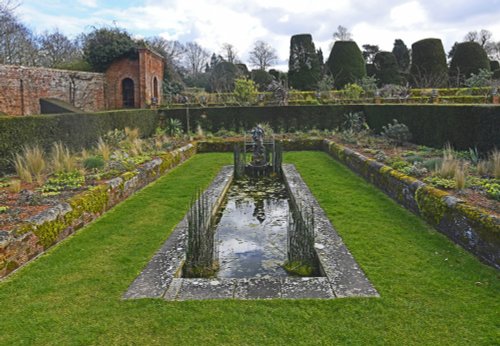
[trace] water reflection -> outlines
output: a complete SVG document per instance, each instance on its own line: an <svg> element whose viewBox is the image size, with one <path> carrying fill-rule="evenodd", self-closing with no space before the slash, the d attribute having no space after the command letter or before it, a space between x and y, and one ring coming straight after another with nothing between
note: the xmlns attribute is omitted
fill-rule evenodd
<svg viewBox="0 0 500 346"><path fill-rule="evenodd" d="M270 276L279 277L288 275L280 266L286 261L287 228L289 207L287 194L284 186L278 179L267 178L254 181L240 181L233 183L228 193L227 203L216 229L220 268L217 276L223 278L259 277Z"/></svg>

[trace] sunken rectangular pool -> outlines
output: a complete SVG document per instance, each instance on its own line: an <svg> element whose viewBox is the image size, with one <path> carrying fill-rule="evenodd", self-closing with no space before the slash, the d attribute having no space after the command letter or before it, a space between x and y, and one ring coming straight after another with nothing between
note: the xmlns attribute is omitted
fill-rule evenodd
<svg viewBox="0 0 500 346"><path fill-rule="evenodd" d="M124 295L124 299L143 298L160 298L174 301L212 299L327 299L346 297L373 297L379 295L356 262L294 166L283 164L280 174L256 178L236 176L232 165L224 167L206 190L197 194L189 211Z"/></svg>

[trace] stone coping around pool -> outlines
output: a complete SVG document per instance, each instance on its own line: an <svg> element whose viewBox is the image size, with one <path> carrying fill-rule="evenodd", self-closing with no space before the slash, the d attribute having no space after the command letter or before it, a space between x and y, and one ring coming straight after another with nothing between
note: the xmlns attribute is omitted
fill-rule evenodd
<svg viewBox="0 0 500 346"><path fill-rule="evenodd" d="M72 197L67 201L54 206L25 221L18 227L10 231L0 231L0 279L32 260L54 245L97 218L117 204L160 177L196 153L196 145L189 144L172 151L163 153L159 157L148 162L133 171L127 172L100 185L95 186Z"/></svg>
<svg viewBox="0 0 500 346"><path fill-rule="evenodd" d="M381 190L398 203L424 219L437 230L490 266L500 269L500 218L490 214L485 210L474 206L442 190L434 188L415 178L406 175L383 164L330 140L324 140L324 151L372 184Z"/></svg>
<svg viewBox="0 0 500 346"><path fill-rule="evenodd" d="M253 278L214 278L210 279L194 278L182 278L182 269L185 259L185 244L187 235L187 215L176 227L161 248L153 257L141 274L137 277L123 296L124 299L150 298L161 298L172 301L215 299L329 299L345 297L379 297L378 293L371 284L350 253L293 165L283 165L284 180L292 198L292 202L301 205L305 204L314 206L315 226L315 247L323 277L297 277L275 278L271 277ZM225 194L229 187L233 176L233 166L225 166L205 192L209 197L209 203L218 208L222 202Z"/></svg>

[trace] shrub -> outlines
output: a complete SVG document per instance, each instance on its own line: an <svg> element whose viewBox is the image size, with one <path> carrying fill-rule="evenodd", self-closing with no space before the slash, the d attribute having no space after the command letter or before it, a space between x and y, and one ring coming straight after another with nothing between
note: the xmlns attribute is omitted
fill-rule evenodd
<svg viewBox="0 0 500 346"><path fill-rule="evenodd" d="M344 114L344 120L342 124L341 129L343 131L348 131L350 130L357 133L369 129L368 125L366 123L364 115L362 112L351 112Z"/></svg>
<svg viewBox="0 0 500 346"><path fill-rule="evenodd" d="M393 119L393 124L390 123L383 127L382 135L387 138L391 141L398 145L402 145L405 142L411 140L412 136L408 128L405 124L400 123L395 119Z"/></svg>
<svg viewBox="0 0 500 346"><path fill-rule="evenodd" d="M171 137L176 136L182 133L182 124L179 119L172 118L168 118L166 122L165 132L167 135Z"/></svg>
<svg viewBox="0 0 500 346"><path fill-rule="evenodd" d="M288 79L290 87L300 90L316 90L318 81L321 79L321 65L314 43L310 34L301 34L291 36L290 49Z"/></svg>
<svg viewBox="0 0 500 346"><path fill-rule="evenodd" d="M83 164L84 168L89 169L101 169L105 166L105 162L101 157L95 156L91 156L84 160Z"/></svg>
<svg viewBox="0 0 500 346"><path fill-rule="evenodd" d="M447 85L448 79L448 70L444 48L440 39L430 38L415 42L412 46L412 55L410 72L413 85L419 87L443 87Z"/></svg>
<svg viewBox="0 0 500 346"><path fill-rule="evenodd" d="M344 86L344 87L342 91L345 98L353 100L358 100L363 92L363 91L362 87L354 83L353 84L349 83Z"/></svg>
<svg viewBox="0 0 500 346"><path fill-rule="evenodd" d="M375 70L375 76L378 80L378 85L381 86L388 84L396 84L396 85L401 83L401 77L399 71L399 66L395 56L392 52L385 52L383 51L376 54L373 62Z"/></svg>
<svg viewBox="0 0 500 346"><path fill-rule="evenodd" d="M266 91L268 85L270 84L274 77L269 73L267 71L258 69L259 70L252 70L251 73L251 79L255 84L256 88L257 87L258 91ZM236 84L236 79L235 82ZM235 91L236 93L236 88Z"/></svg>
<svg viewBox="0 0 500 346"><path fill-rule="evenodd" d="M363 89L364 95L368 97L373 97L375 94L377 90L377 79L373 76L365 76L358 81L359 86Z"/></svg>
<svg viewBox="0 0 500 346"><path fill-rule="evenodd" d="M481 69L491 70L490 66L490 62L486 53L479 43L475 42L464 42L456 45L456 49L450 64L450 75L455 77L462 76L468 79L473 74L478 74Z"/></svg>
<svg viewBox="0 0 500 346"><path fill-rule="evenodd" d="M234 94L236 101L242 104L252 104L255 100L255 96L257 93L257 89L254 80L249 80L245 78L240 78L235 80L235 85Z"/></svg>
<svg viewBox="0 0 500 346"><path fill-rule="evenodd" d="M326 64L328 69L335 81L335 88L340 89L349 83L353 83L366 76L366 66L361 52L357 44L353 41L336 41L333 46Z"/></svg>
<svg viewBox="0 0 500 346"><path fill-rule="evenodd" d="M471 73L470 77L465 80L465 85L472 88L479 87L483 87L491 85L492 81L493 73L488 69L480 69L478 73L477 74Z"/></svg>

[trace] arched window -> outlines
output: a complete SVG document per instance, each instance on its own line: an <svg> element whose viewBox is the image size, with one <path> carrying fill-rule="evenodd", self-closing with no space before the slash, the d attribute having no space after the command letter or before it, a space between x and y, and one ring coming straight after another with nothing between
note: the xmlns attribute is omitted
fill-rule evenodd
<svg viewBox="0 0 500 346"><path fill-rule="evenodd" d="M133 80L129 78L126 78L122 80L122 93L123 107L126 108L132 108L135 106L134 91L134 84Z"/></svg>
<svg viewBox="0 0 500 346"><path fill-rule="evenodd" d="M154 104L157 104L158 102L159 94L158 85L158 81L157 77L153 77L153 100L152 100Z"/></svg>

